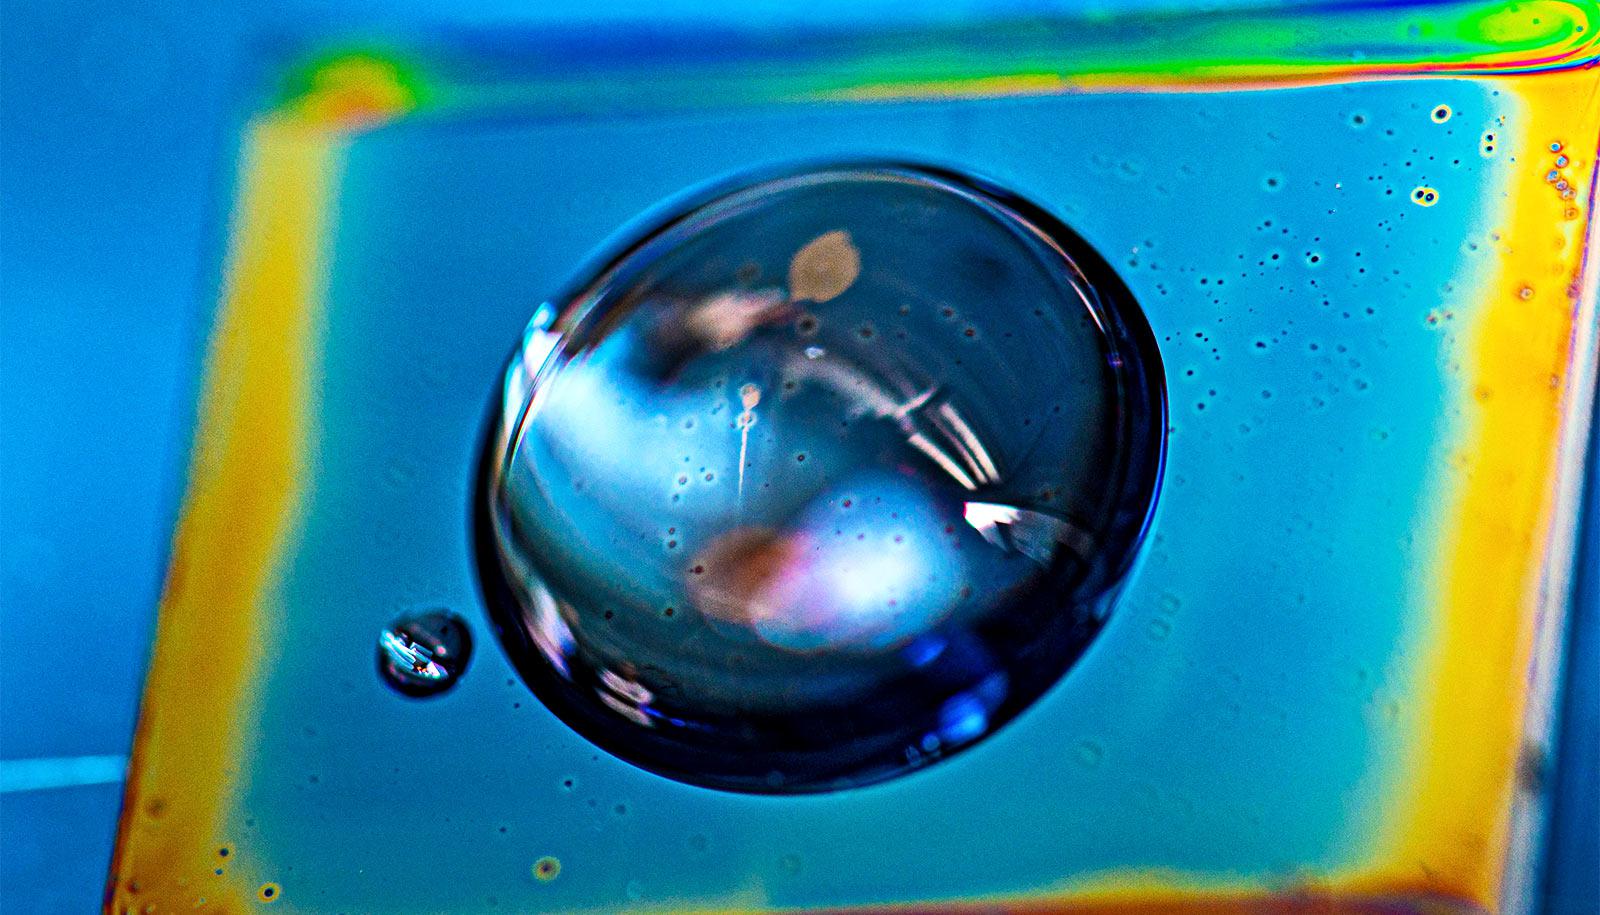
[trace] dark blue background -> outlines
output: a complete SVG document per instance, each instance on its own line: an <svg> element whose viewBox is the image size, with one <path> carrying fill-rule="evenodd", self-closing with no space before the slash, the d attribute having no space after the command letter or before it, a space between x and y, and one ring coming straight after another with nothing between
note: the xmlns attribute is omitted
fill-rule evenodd
<svg viewBox="0 0 1600 915"><path fill-rule="evenodd" d="M343 0L225 3L190 0L157 4L104 0L70 4L0 0L0 645L0 766L10 766L0 784L0 904L10 912L86 912L97 907L121 789L114 764L128 751L170 529L181 490L221 201L227 192L227 124L243 57L255 38L278 31L339 30L441 19L436 5L410 0L379 10ZM1596 710L1600 705L1600 489L1589 487L1586 562L1579 563L1580 621L1574 632L1565 745L1558 779L1550 911L1564 914L1594 911L1598 824ZM77 786L18 791L16 761L109 756ZM543 21L664 15L654 0L594 4L562 0L533 13ZM530 3L482 0L449 10L451 23L489 24L515 16L527 26ZM808 3L807 15L870 21L890 14L896 3ZM778 26L800 15L772 2L739 5L738 18ZM691 2L665 12L674 19L727 18L727 4ZM1031 3L942 3L943 12L1026 7ZM1166 6L1162 0L1096 6Z"/></svg>

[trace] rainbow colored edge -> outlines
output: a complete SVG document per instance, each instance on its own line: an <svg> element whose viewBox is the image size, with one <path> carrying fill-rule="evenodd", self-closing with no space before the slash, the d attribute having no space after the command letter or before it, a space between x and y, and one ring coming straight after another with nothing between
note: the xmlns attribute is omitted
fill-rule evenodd
<svg viewBox="0 0 1600 915"><path fill-rule="evenodd" d="M432 45L352 43L297 59L245 127L221 299L213 331L188 491L175 537L105 909L117 913L179 907L231 913L293 896L293 886L216 887L200 896L185 876L211 869L243 749L254 674L269 662L256 636L271 608L266 589L299 520L314 411L308 407L319 352L332 218L347 145L362 132L404 118L468 118L487 113L558 117L612 116L620 112L811 101L983 97L1092 91L1215 90L1456 74L1487 77L1524 105L1524 148L1564 143L1568 192L1557 193L1535 162L1521 166L1499 236L1509 241L1461 362L1464 420L1453 503L1458 520L1433 547L1446 577L1418 677L1428 724L1409 759L1393 826L1365 863L1283 896L1249 880L1207 881L1165 872L1114 873L1033 896L945 904L941 911L1090 912L1389 910L1398 898L1418 910L1494 909L1517 891L1519 843L1531 840L1536 812L1517 802L1520 736L1542 730L1540 694L1549 688L1570 557L1571 495L1579 484L1583 427L1594 395L1596 252L1591 220L1600 118L1600 3L1541 1L1509 4L1319 5L1286 12L1179 14L1070 22L1032 21L939 28L929 35L818 33L812 42L752 35L712 36L699 49L653 63L661 78L613 80L604 99L528 62L538 55L505 53L484 64ZM738 64L715 62L724 39L749 51ZM238 610L225 629L216 626L216 607Z"/></svg>

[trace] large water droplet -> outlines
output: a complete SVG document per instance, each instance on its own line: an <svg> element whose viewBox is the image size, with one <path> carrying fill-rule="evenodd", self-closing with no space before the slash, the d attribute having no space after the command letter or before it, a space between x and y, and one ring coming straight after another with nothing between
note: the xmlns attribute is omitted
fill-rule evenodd
<svg viewBox="0 0 1600 915"><path fill-rule="evenodd" d="M978 741L1029 706L1067 671L1101 627L1153 503L1165 429L1161 373L1153 339L1126 287L1082 240L1043 212L1003 192L944 172L865 165L777 177L723 194L670 219L538 311L507 374L498 430L484 459L479 568L506 648L532 690L562 719L603 748L642 767L694 784L751 792L815 791L873 782L923 765Z"/></svg>
<svg viewBox="0 0 1600 915"><path fill-rule="evenodd" d="M466 624L458 616L443 610L433 610L399 618L381 631L377 642L377 663L380 674L389 685L402 694L415 697L432 696L451 689L464 671L471 656L472 640Z"/></svg>

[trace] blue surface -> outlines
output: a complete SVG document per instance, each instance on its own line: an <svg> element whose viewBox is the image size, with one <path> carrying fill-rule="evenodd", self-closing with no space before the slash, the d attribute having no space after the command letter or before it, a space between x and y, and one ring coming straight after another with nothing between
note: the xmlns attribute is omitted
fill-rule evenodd
<svg viewBox="0 0 1600 915"><path fill-rule="evenodd" d="M65 5L27 0L0 0L0 620L8 656L0 671L0 761L125 755L129 748L168 539L181 488L205 316L211 300L218 207L227 190L230 103L243 50L255 37L281 29L439 18L475 24L504 18L661 15L654 1L543 3L535 13L516 0L480 0L447 8L418 0L375 6L342 0L261 2L91 0ZM98 907L120 790L105 786L0 795L0 894L6 912L86 912ZM883 12L891 2L810 4L804 15ZM730 4L688 3L673 8L674 17L709 16ZM778 20L798 17L783 4L766 2L747 14Z"/></svg>
<svg viewBox="0 0 1600 915"><path fill-rule="evenodd" d="M1590 477L1584 508L1583 544L1575 584L1575 605L1567 646L1564 708L1553 796L1556 800L1552 813L1550 840L1546 862L1545 915L1589 915L1600 908L1600 784L1600 422L1591 428Z"/></svg>
<svg viewBox="0 0 1600 915"><path fill-rule="evenodd" d="M126 754L167 542L180 488L217 225L217 202L225 186L228 104L240 49L248 38L287 23L417 20L440 15L429 2L406 0L379 10L347 0L223 3L178 0L158 5L99 0L65 6L27 0L0 0L0 422L0 628L8 653L0 672L0 760ZM86 912L97 907L120 788L101 785L0 794L0 899L5 912ZM1563 869L1549 881L1553 913L1593 911L1596 821L1595 752L1600 515L1591 486L1587 561L1579 583L1587 608L1575 645L1567 721L1578 728L1564 742L1557 844L1550 860ZM723 4L690 2L664 12L655 0L595 4L565 0L541 6L540 19L569 19L578 15L712 17ZM760 4L742 14L775 23L816 15L879 18L896 2L809 4L804 15L777 1ZM481 0L448 13L452 20L482 22L529 15L522 1ZM996 8L973 1L939 9Z"/></svg>
<svg viewBox="0 0 1600 915"><path fill-rule="evenodd" d="M115 815L121 792L120 783L6 794L0 802L6 826L0 833L0 910L10 915L29 913L88 913L97 909L115 828Z"/></svg>
<svg viewBox="0 0 1600 915"><path fill-rule="evenodd" d="M723 905L729 887L756 880L776 903L795 907L1022 892L1062 878L1135 865L1251 877L1299 866L1326 873L1361 853L1381 814L1405 729L1383 726L1353 682L1370 676L1387 702L1404 681L1391 660L1427 589L1413 555L1392 546L1433 522L1426 504L1444 399L1439 337L1421 320L1448 279L1474 274L1457 240L1485 212L1493 185L1468 133L1433 139L1461 168L1419 172L1443 190L1434 220L1405 219L1366 243L1400 204L1376 187L1340 194L1328 178L1386 172L1396 151L1430 136L1416 99L1445 100L1468 121L1489 120L1497 103L1484 87L1460 80L1205 95L1066 95L1035 99L818 107L548 124L404 125L366 135L349 147L331 259L305 515L272 587L273 639L294 644L294 662L263 670L243 729L256 740L231 817L239 855L288 892L334 909L462 911L479 891L516 910L615 911L633 894L652 904ZM457 689L425 707L399 701L368 673L370 637L398 607L476 605L460 524L487 387L536 300L620 224L688 185L785 156L799 136L808 157L951 158L1067 218L1095 249L1113 253L1163 346L1173 404L1166 483L1145 560L1111 622L1067 678L1015 722L952 761L871 789L786 802L691 790L597 753L513 684L504 653L484 648ZM451 824L422 845L409 830L364 830L420 785L431 785ZM404 746L417 733L466 736L374 764L374 747ZM528 854L559 856L562 879L545 887L526 878ZM700 867L645 850L691 848L698 834L720 852ZM1347 111L1358 108L1395 131L1352 131ZM443 864L455 880L418 884L398 878ZM1292 198L1262 180L1269 173L1300 191ZM802 879L783 873L784 858L802 861ZM1268 139L1274 126L1298 119L1299 129Z"/></svg>
<svg viewBox="0 0 1600 915"><path fill-rule="evenodd" d="M207 219L214 206L222 107L231 68L227 51L238 24L202 3L180 3L135 16L133 3L87 4L70 9L6 1L0 9L0 162L0 574L0 630L15 656L0 668L0 760L127 754L187 435L187 404L195 373L194 342ZM94 911L111 849L120 784L0 794L0 893L6 913Z"/></svg>

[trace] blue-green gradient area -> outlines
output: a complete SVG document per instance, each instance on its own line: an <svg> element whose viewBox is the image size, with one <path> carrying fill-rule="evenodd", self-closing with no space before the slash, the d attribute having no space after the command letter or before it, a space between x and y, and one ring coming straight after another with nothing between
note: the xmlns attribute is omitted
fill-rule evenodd
<svg viewBox="0 0 1600 915"><path fill-rule="evenodd" d="M235 872L283 884L283 909L571 911L747 902L815 906L1031 893L1126 869L1163 868L1209 881L1284 888L1361 862L1402 785L1395 761L1417 727L1409 680L1425 628L1457 378L1455 329L1470 320L1500 196L1497 167L1479 154L1480 135L1504 112L1492 92L1467 82L1432 80L1221 94L1070 95L1026 100L815 106L624 122L399 126L354 141L338 203L307 510L279 587L280 613L235 816ZM989 177L1058 214L1108 257L1134 291L1162 343L1172 411L1166 480L1145 552L1109 625L1067 678L1015 722L964 755L878 787L813 797L761 798L696 789L648 774L599 752L554 719L518 681L491 634L474 582L467 512L481 436L504 361L538 302L620 227L688 187L758 165L862 155L937 162ZM460 610L479 636L473 667L453 693L421 703L393 695L374 674L374 638L396 613L436 605ZM535 881L530 866L546 854L563 863L555 881ZM1412 203L1415 186L1436 188L1436 206ZM1429 115L1442 102L1454 110L1443 125Z"/></svg>

